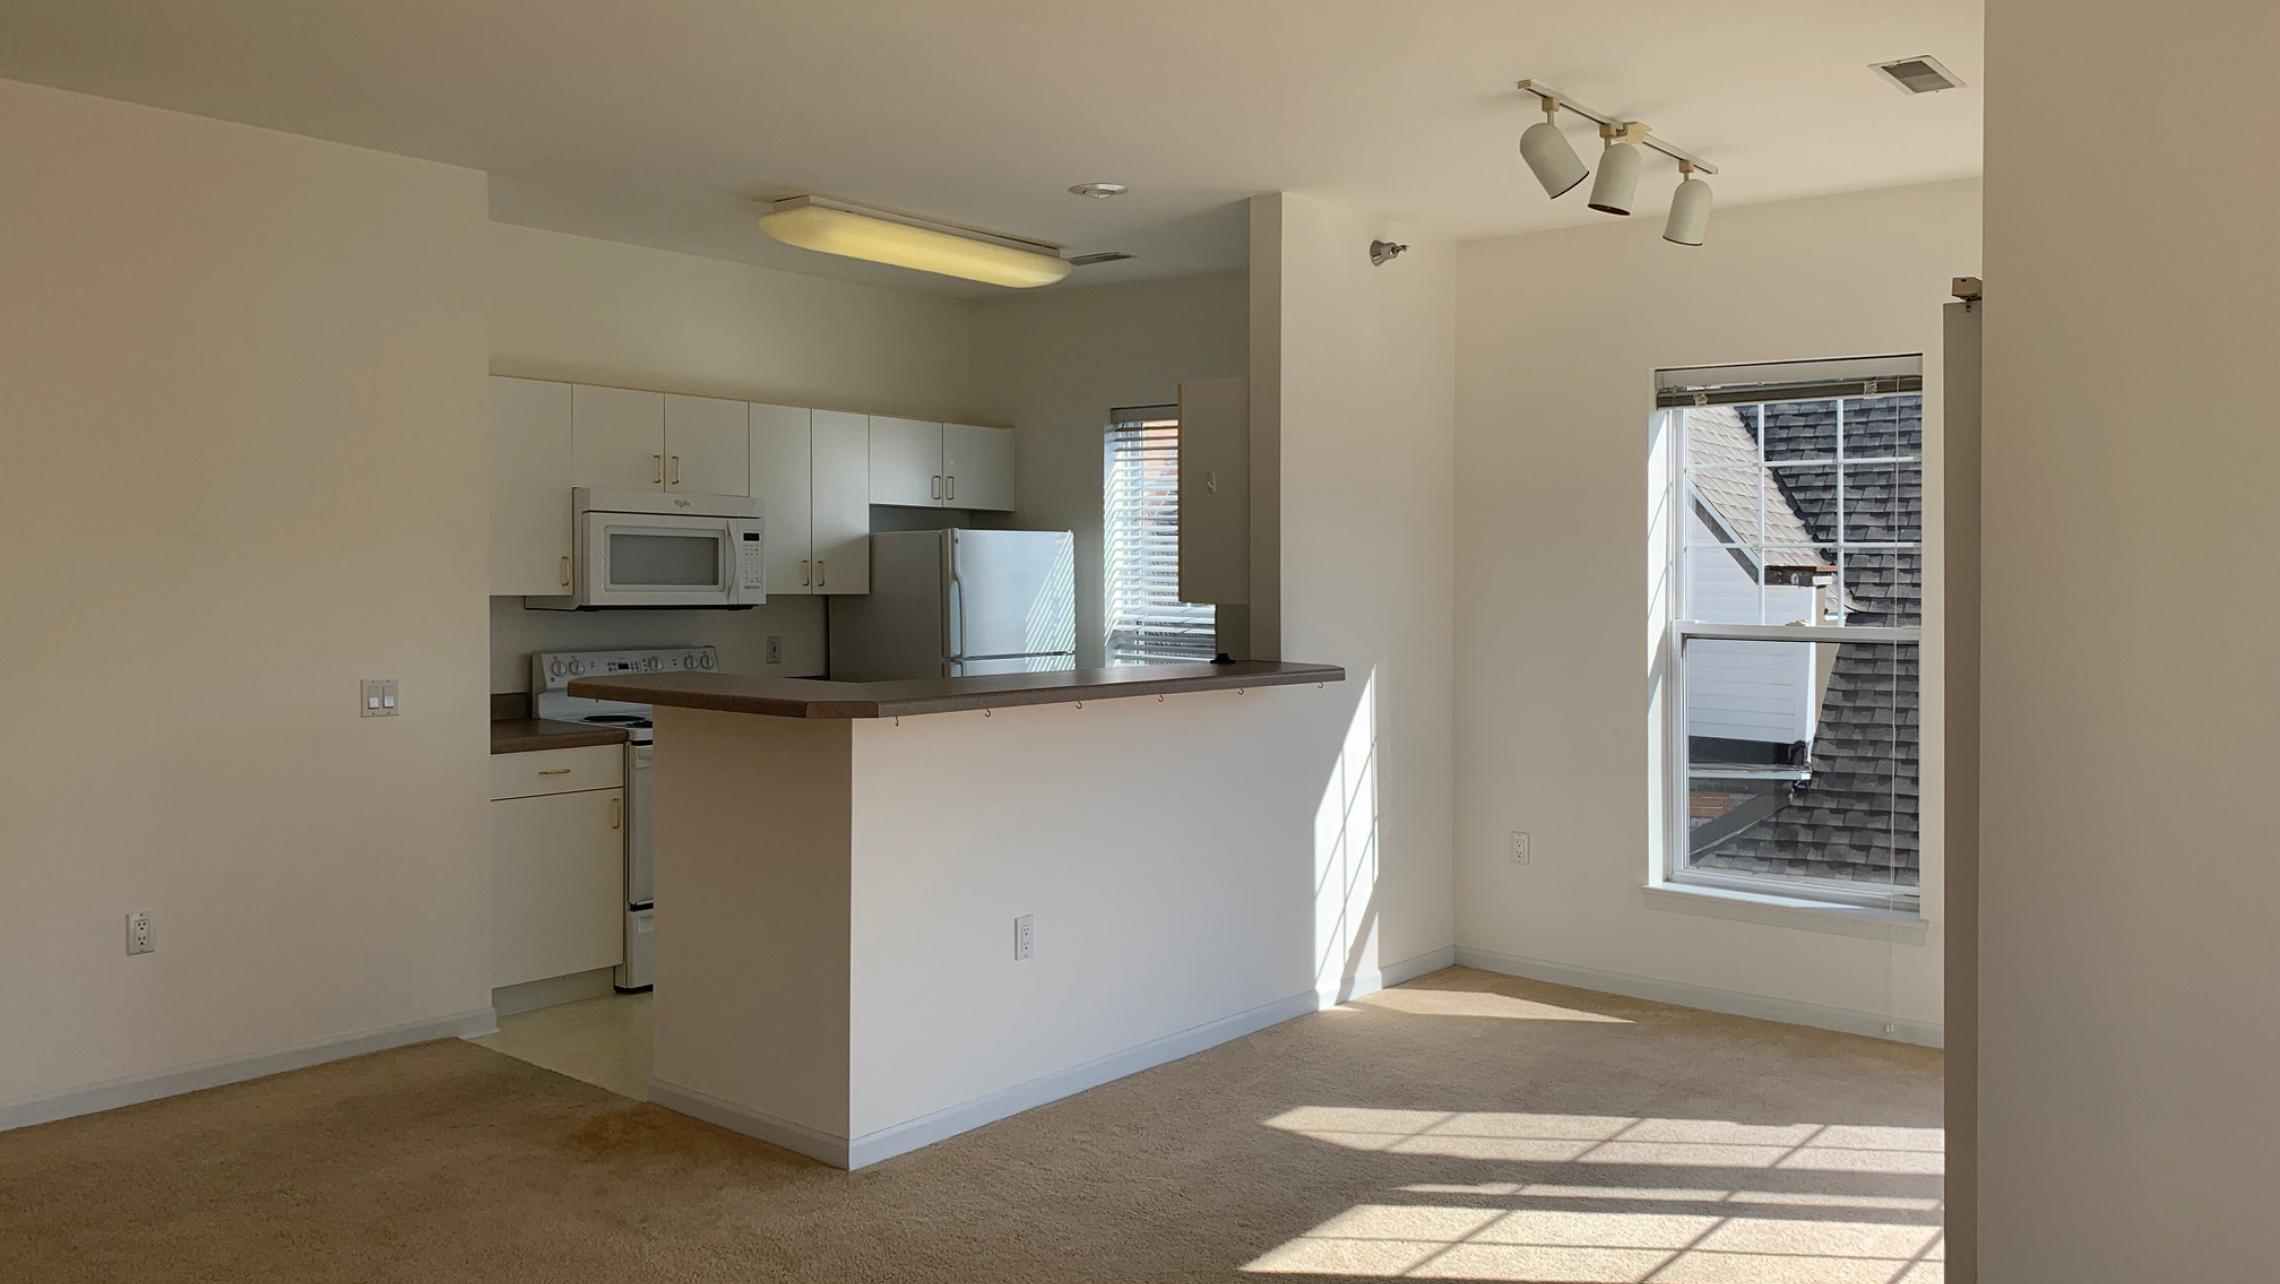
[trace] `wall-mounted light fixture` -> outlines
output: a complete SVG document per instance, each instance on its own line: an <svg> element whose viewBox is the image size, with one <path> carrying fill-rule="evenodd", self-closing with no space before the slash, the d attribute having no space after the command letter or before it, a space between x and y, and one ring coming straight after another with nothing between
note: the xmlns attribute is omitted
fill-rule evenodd
<svg viewBox="0 0 2280 1284"><path fill-rule="evenodd" d="M1023 288L1052 284L1068 276L1072 266L1056 247L808 195L777 200L759 219L759 228L775 239L805 249L1008 287Z"/></svg>
<svg viewBox="0 0 2280 1284"><path fill-rule="evenodd" d="M1637 185L1647 150L1679 162L1682 177L1666 222L1665 239L1681 245L1701 245L1705 237L1711 201L1710 186L1695 174L1716 174L1716 165L1653 134L1647 125L1598 112L1539 82L1521 79L1517 87L1539 98L1547 118L1523 132L1520 146L1523 157L1548 194L1555 198L1576 187L1589 172L1556 126L1557 113L1563 109L1598 124L1604 147L1589 201L1590 209L1625 217L1635 210Z"/></svg>

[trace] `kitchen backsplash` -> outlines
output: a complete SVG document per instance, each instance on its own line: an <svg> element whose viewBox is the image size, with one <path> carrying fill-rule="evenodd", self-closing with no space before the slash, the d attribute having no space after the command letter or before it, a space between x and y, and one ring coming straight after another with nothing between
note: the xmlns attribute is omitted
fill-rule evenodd
<svg viewBox="0 0 2280 1284"><path fill-rule="evenodd" d="M790 677L822 676L826 666L824 597L780 597L747 611L695 610L635 610L575 612L524 609L519 598L490 598L490 690L495 693L528 690L528 656L534 652L710 644L716 648L724 671ZM772 635L781 638L782 662L766 664L767 639Z"/></svg>

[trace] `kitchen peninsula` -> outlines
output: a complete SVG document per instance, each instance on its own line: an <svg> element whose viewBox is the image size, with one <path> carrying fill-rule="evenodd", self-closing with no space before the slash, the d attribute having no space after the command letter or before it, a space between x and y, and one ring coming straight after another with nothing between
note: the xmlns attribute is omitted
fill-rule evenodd
<svg viewBox="0 0 2280 1284"><path fill-rule="evenodd" d="M847 1168L859 1167L1314 1009L1323 934L1318 912L1325 849L1353 801L1351 704L1317 689L1346 678L1337 666L1247 661L860 683L697 673L577 680L570 693L654 707L655 874L659 904L652 1101Z"/></svg>

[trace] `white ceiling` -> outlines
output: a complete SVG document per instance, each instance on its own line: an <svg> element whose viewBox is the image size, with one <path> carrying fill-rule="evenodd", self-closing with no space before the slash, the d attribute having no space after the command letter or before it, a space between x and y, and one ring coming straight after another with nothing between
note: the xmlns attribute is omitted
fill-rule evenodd
<svg viewBox="0 0 2280 1284"><path fill-rule="evenodd" d="M0 7L0 75L489 170L497 219L899 287L972 291L919 274L846 263L772 244L753 227L758 199L809 190L1088 250L1130 250L1134 263L1080 270L1073 283L1240 266L1246 253L1240 199L1270 189L1311 192L1429 232L1468 238L1593 221L1578 192L1551 204L1516 159L1516 135L1538 116L1513 81L1534 76L1597 108L1630 116L1720 164L1720 205L1970 176L1981 170L1980 0L1731 0L1697 5L1469 0L677 0L673 4L619 0L210 0L168 6L120 0L9 0ZM1870 61L1934 54L1973 87L1912 99L1867 70ZM1132 194L1100 203L1064 192L1088 179L1129 183ZM1651 167L1641 214L1659 216L1675 174Z"/></svg>

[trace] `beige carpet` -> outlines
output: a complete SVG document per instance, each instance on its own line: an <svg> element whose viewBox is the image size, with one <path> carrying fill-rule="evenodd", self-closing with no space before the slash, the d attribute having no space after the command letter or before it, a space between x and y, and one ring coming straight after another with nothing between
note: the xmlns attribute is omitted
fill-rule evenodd
<svg viewBox="0 0 2280 1284"><path fill-rule="evenodd" d="M1933 1052L1452 970L1101 1088L855 1174L845 1174L460 1041L434 1043L0 1136L0 1281L1101 1281L1375 1279L1801 1284L1939 1280L1940 1058Z"/></svg>

